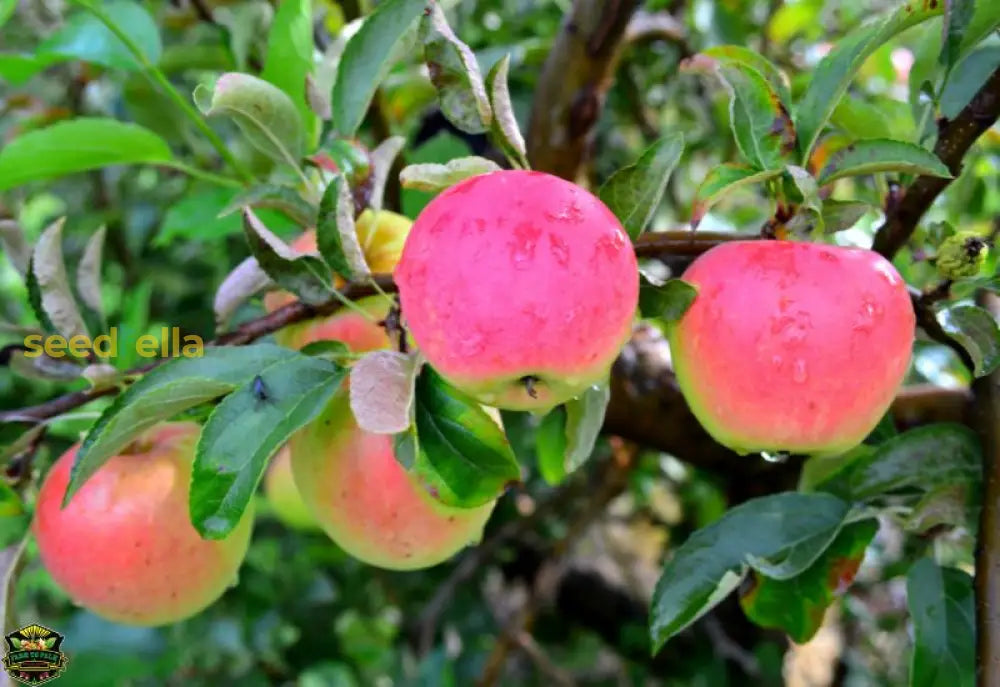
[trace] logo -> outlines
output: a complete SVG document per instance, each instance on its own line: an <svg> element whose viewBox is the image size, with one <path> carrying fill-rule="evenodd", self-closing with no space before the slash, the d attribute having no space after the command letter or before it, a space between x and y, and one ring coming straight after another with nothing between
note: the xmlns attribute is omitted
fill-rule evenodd
<svg viewBox="0 0 1000 687"><path fill-rule="evenodd" d="M41 684L59 677L65 668L68 658L60 649L64 636L48 628L36 624L32 624L6 635L7 651L2 661L4 669L10 677L19 682L29 685Z"/></svg>

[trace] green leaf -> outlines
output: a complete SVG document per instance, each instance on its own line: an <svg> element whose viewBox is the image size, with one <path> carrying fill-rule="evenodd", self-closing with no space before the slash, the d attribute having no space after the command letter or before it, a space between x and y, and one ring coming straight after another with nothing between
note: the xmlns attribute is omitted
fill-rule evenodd
<svg viewBox="0 0 1000 687"><path fill-rule="evenodd" d="M947 167L934 153L912 143L882 139L866 139L851 144L833 154L818 175L818 183L822 186L842 177L863 175L889 171L947 178L952 176Z"/></svg>
<svg viewBox="0 0 1000 687"><path fill-rule="evenodd" d="M420 368L420 361L416 355L409 355L394 351L385 350L369 352L351 367L349 395L351 411L359 427L365 431L377 434L396 434L405 431L411 424L415 380Z"/></svg>
<svg viewBox="0 0 1000 687"><path fill-rule="evenodd" d="M422 18L420 30L424 53L432 84L437 88L440 107L445 117L455 126L466 133L474 134L486 132L492 125L492 110L476 57L469 47L456 36L448 24L443 11L438 3L431 1Z"/></svg>
<svg viewBox="0 0 1000 687"><path fill-rule="evenodd" d="M746 165L727 163L712 168L696 191L692 209L691 225L696 226L707 212L709 208L717 202L725 195L741 187L775 178L783 174L784 169L777 169L762 171L756 170Z"/></svg>
<svg viewBox="0 0 1000 687"><path fill-rule="evenodd" d="M297 253L266 228L249 208L243 208L244 232L254 257L262 270L279 286L291 292L307 303L317 305L329 300L333 291L333 284L329 269L322 259L314 255L301 255Z"/></svg>
<svg viewBox="0 0 1000 687"><path fill-rule="evenodd" d="M507 54L494 64L487 76L485 85L489 98L489 102L493 115L490 131L493 140L513 165L528 169L526 145L515 116L508 85L508 75L511 55Z"/></svg>
<svg viewBox="0 0 1000 687"><path fill-rule="evenodd" d="M18 0L0 0L0 29L5 24L12 15L18 4Z"/></svg>
<svg viewBox="0 0 1000 687"><path fill-rule="evenodd" d="M191 186L186 194L168 208L154 240L154 245L167 246L179 239L196 243L208 243L219 242L230 236L242 233L242 217L238 214L230 214L233 205L237 211L248 205L259 209L258 218L276 234L287 235L301 226L311 226L315 219L315 211L300 199L294 209L284 205L285 201L294 202L291 198L299 196L289 189L288 197L258 197L254 190L262 187L253 187L242 193L221 186L196 184ZM304 225L288 218L288 212L300 214L309 213ZM272 209L282 205L282 210Z"/></svg>
<svg viewBox="0 0 1000 687"><path fill-rule="evenodd" d="M416 381L415 408L415 423L419 449L412 470L428 487L433 496L448 506L470 508L486 504L498 497L509 484L520 480L520 469L504 433L477 402L451 387L430 366L425 366Z"/></svg>
<svg viewBox="0 0 1000 687"><path fill-rule="evenodd" d="M252 145L273 160L296 168L303 153L305 140L303 121L294 103L285 92L268 82L248 74L230 72L219 77L213 90L201 84L194 90L194 99L202 113L208 117L222 115L231 118Z"/></svg>
<svg viewBox="0 0 1000 687"><path fill-rule="evenodd" d="M987 375L1000 366L1000 329L994 316L986 309L976 306L960 305L938 311L937 318L945 332L968 352L974 363L974 376L981 377Z"/></svg>
<svg viewBox="0 0 1000 687"><path fill-rule="evenodd" d="M171 161L171 153L165 141L150 131L136 125L103 118L77 118L28 132L14 139L0 150L0 191L33 182L118 164L167 163Z"/></svg>
<svg viewBox="0 0 1000 687"><path fill-rule="evenodd" d="M684 146L683 137L680 133L662 138L646 149L636 162L616 171L599 189L598 196L617 217L633 241L642 233L652 220L656 210L662 200L669 179L680 158Z"/></svg>
<svg viewBox="0 0 1000 687"><path fill-rule="evenodd" d="M361 125L372 99L387 68L395 46L409 27L425 9L426 0L386 0L366 19L359 30L348 40L341 57L331 97L333 120L336 131L343 137L352 137Z"/></svg>
<svg viewBox="0 0 1000 687"><path fill-rule="evenodd" d="M822 59L813 72L812 77L797 107L795 121L803 164L808 162L813 148L829 118L863 62L876 50L897 34L925 20L942 13L944 2L929 3L924 0L908 0L894 11L890 16L859 27L840 40L829 54Z"/></svg>
<svg viewBox="0 0 1000 687"><path fill-rule="evenodd" d="M816 229L820 232L825 232L825 222L823 214L823 202L820 197L817 181L806 169L795 165L789 165L785 168L802 197L800 212L804 211L813 217Z"/></svg>
<svg viewBox="0 0 1000 687"><path fill-rule="evenodd" d="M941 92L940 99L940 113L950 119L955 118L972 99L992 74L1000 65L1000 46L988 45L973 51L962 60L950 74Z"/></svg>
<svg viewBox="0 0 1000 687"><path fill-rule="evenodd" d="M0 81L5 81L12 86L20 86L26 83L37 74L52 64L61 60L56 56L49 55L43 56L32 54L0 53Z"/></svg>
<svg viewBox="0 0 1000 687"><path fill-rule="evenodd" d="M51 357L44 353L30 358L26 352L20 351L14 351L9 360L9 366L14 373L28 379L59 381L65 382L80 378L84 368L67 354L63 357Z"/></svg>
<svg viewBox="0 0 1000 687"><path fill-rule="evenodd" d="M868 96L864 99L847 94L843 97L831 115L830 122L844 132L852 139L881 139L894 138L898 140L913 140L915 136L915 124L908 104L883 96Z"/></svg>
<svg viewBox="0 0 1000 687"><path fill-rule="evenodd" d="M540 423L536 439L540 473L547 483L555 486L589 459L599 436L610 397L610 388L605 384L588 388L583 394L552 410Z"/></svg>
<svg viewBox="0 0 1000 687"><path fill-rule="evenodd" d="M113 68L128 70L141 70L141 65L126 46L98 18L88 11L81 9L71 15L64 26L40 45L36 54L67 59L77 59ZM101 4L101 9L140 49L150 63L157 64L163 51L156 23L141 3L131 0L112 0Z"/></svg>
<svg viewBox="0 0 1000 687"><path fill-rule="evenodd" d="M326 189L320 203L317 224L317 242L320 253L328 266L347 281L363 279L371 274L357 236L355 220L355 208L349 185L343 174L337 174L332 179Z"/></svg>
<svg viewBox="0 0 1000 687"><path fill-rule="evenodd" d="M707 48L701 53L722 63L747 67L759 73L768 83L772 90L777 93L782 103L788 110L792 102L790 93L785 79L778 68L765 57L757 52L745 47L737 45L723 45Z"/></svg>
<svg viewBox="0 0 1000 687"><path fill-rule="evenodd" d="M828 199L823 202L822 209L823 223L828 234L851 228L874 207L863 201L843 201Z"/></svg>
<svg viewBox="0 0 1000 687"><path fill-rule="evenodd" d="M252 379L228 395L214 410L203 430L197 448L192 474L190 502L191 521L202 536L211 539L224 539L239 523L271 456L298 430L319 415L346 375L342 367L320 358L296 355L257 369ZM261 387L266 397L261 399Z"/></svg>
<svg viewBox="0 0 1000 687"><path fill-rule="evenodd" d="M944 15L944 40L939 59L940 64L945 67L946 72L950 71L958 61L961 53L961 47L964 40L967 28L972 19L975 12L976 0L946 0Z"/></svg>
<svg viewBox="0 0 1000 687"><path fill-rule="evenodd" d="M961 55L965 55L972 49L978 45L981 41L995 32L1000 28L1000 3L988 2L975 2L975 8L974 13L964 33L961 46Z"/></svg>
<svg viewBox="0 0 1000 687"><path fill-rule="evenodd" d="M282 360L290 359L300 355L292 350L269 344L258 344L250 346L230 347L207 347L202 357L176 358L162 364L133 384L106 409L91 429L76 456L64 503L68 503L77 490L111 457L115 455L137 436L150 427L179 413L228 393L251 380L262 369Z"/></svg>
<svg viewBox="0 0 1000 687"><path fill-rule="evenodd" d="M717 521L691 535L676 551L665 567L654 593L651 612L650 631L654 651L658 651L666 641L702 616L734 589L746 573L748 556L774 559L803 542L840 529L849 509L848 504L827 494L806 494L786 492L752 500L731 509Z"/></svg>
<svg viewBox="0 0 1000 687"><path fill-rule="evenodd" d="M968 428L958 424L940 423L911 429L875 447L864 447L865 451L841 470L822 480L814 482L814 486L856 501L866 501L905 491L930 491L940 486L960 483L975 484L980 480L981 464L981 449L977 435Z"/></svg>
<svg viewBox="0 0 1000 687"><path fill-rule="evenodd" d="M501 169L494 161L485 158L474 156L455 158L444 164L432 163L410 164L400 172L400 181L403 188L431 192L438 192L469 178L497 171Z"/></svg>
<svg viewBox="0 0 1000 687"><path fill-rule="evenodd" d="M907 576L907 602L914 628L914 645L910 671L910 687L974 687L976 676L973 577L956 569L939 567L931 558L922 558L912 566Z"/></svg>
<svg viewBox="0 0 1000 687"><path fill-rule="evenodd" d="M796 148L796 131L790 115L777 92L759 72L743 64L722 62L715 67L716 73L730 92L730 113L731 127L738 146L745 160L758 170L771 169L781 165L788 160Z"/></svg>
<svg viewBox="0 0 1000 687"><path fill-rule="evenodd" d="M308 103L306 96L306 77L312 73L314 49L311 0L285 0L279 4L269 32L266 58L261 77L279 88L287 94L298 110L305 129L305 138L310 148L318 132L318 122Z"/></svg>
<svg viewBox="0 0 1000 687"><path fill-rule="evenodd" d="M68 340L78 336L86 338L89 334L70 287L62 251L62 230L65 219L59 219L48 227L39 238L32 254L31 265L32 273L40 298L41 309L55 330Z"/></svg>
<svg viewBox="0 0 1000 687"><path fill-rule="evenodd" d="M266 183L256 185L237 193L218 213L219 218L225 217L240 210L246 205L257 209L271 209L279 211L301 228L305 228L313 225L316 215L316 208L308 202L292 187Z"/></svg>
<svg viewBox="0 0 1000 687"><path fill-rule="evenodd" d="M821 626L827 609L850 585L862 561L866 549L878 531L878 523L872 519L845 525L809 567L791 579L776 580L755 572L752 586L741 595L740 602L745 613L751 621L762 627L782 630L794 641L801 644L812 638Z"/></svg>
<svg viewBox="0 0 1000 687"><path fill-rule="evenodd" d="M959 483L952 485L943 485L926 493L913 507L912 511L904 523L905 531L922 535L938 527L967 527L974 532L973 516L979 501L978 493L974 493L973 486L967 483Z"/></svg>
<svg viewBox="0 0 1000 687"><path fill-rule="evenodd" d="M546 414L537 427L535 438L535 447L539 472L546 483L553 486L559 484L567 476L566 461L566 449L568 437L566 431L567 412L565 405L559 405Z"/></svg>
<svg viewBox="0 0 1000 687"><path fill-rule="evenodd" d="M21 225L17 220L9 219L0 219L0 248L7 256L15 270L23 277L27 271L32 249L28 242Z"/></svg>
<svg viewBox="0 0 1000 687"><path fill-rule="evenodd" d="M643 275L640 280L640 288L639 305L641 314L645 318L657 318L669 322L679 320L694 301L697 295L697 290L695 286L678 278L669 279L661 284L654 283Z"/></svg>
<svg viewBox="0 0 1000 687"><path fill-rule="evenodd" d="M29 258L25 282L30 307L35 318L41 327L46 332L54 332L55 328L45 311L42 305L42 301L41 290L35 275L32 263L32 259Z"/></svg>
<svg viewBox="0 0 1000 687"><path fill-rule="evenodd" d="M103 319L104 313L101 295L101 270L103 249L106 231L106 227L102 225L91 237L88 241L83 254L78 265L76 282L77 290L83 303Z"/></svg>

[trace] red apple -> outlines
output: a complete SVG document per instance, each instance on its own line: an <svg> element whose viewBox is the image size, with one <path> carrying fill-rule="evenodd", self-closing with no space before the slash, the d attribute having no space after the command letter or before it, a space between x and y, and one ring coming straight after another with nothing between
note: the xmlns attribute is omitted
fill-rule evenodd
<svg viewBox="0 0 1000 687"><path fill-rule="evenodd" d="M367 433L358 427L351 412L346 387L338 391L320 417L294 435L291 441L293 475L301 496L327 534L349 554L372 565L388 569L407 570L432 566L449 558L465 546L479 541L494 503L471 509L450 508L435 500L420 483L401 466L394 456L391 436Z"/></svg>
<svg viewBox="0 0 1000 687"><path fill-rule="evenodd" d="M233 532L223 540L203 540L190 522L188 506L191 472L199 427L192 423L171 423L154 426L133 443L127 452L113 457L84 484L65 508L61 507L78 446L74 446L57 460L45 479L38 496L33 528L44 567L75 602L110 620L133 625L163 625L191 617L215 601L234 582L249 545L253 516L249 508Z"/></svg>
<svg viewBox="0 0 1000 687"><path fill-rule="evenodd" d="M677 382L696 417L717 441L741 453L780 451L813 454L837 454L860 443L888 409L908 369L914 337L915 317L904 281L890 263L876 253L866 250L787 241L738 241L719 245L698 258L682 276L699 290L692 306L668 331Z"/></svg>
<svg viewBox="0 0 1000 687"><path fill-rule="evenodd" d="M545 409L568 400L604 378L630 333L638 296L638 269L629 239L616 218L600 200L578 186L548 174L523 171L500 171L467 179L440 194L421 212L408 236L395 274L405 320L414 340L431 365L451 383L487 405L511 409Z"/></svg>

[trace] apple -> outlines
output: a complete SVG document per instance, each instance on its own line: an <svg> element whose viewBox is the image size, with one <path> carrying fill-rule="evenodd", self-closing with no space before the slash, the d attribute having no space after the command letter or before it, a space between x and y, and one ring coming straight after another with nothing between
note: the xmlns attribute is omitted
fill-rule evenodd
<svg viewBox="0 0 1000 687"><path fill-rule="evenodd" d="M405 321L414 340L430 364L452 384L487 405L514 410L544 410L575 397L591 385L603 380L630 334L638 298L638 268L629 238L611 211L592 194L565 180L543 173L516 170L495 172L470 178L441 193L420 214L407 237L395 275Z"/></svg>
<svg viewBox="0 0 1000 687"><path fill-rule="evenodd" d="M264 479L264 493L277 518L289 528L307 531L319 529L317 522L295 486L291 465L291 449L286 443L272 459Z"/></svg>
<svg viewBox="0 0 1000 687"><path fill-rule="evenodd" d="M696 259L682 277L698 290L692 305L668 332L674 368L681 391L699 421L718 442L742 454L769 451L823 455L840 453L860 443L887 411L907 372L914 339L915 318L905 283L893 266L878 254L868 250L789 241L735 241L716 246Z"/></svg>
<svg viewBox="0 0 1000 687"><path fill-rule="evenodd" d="M434 499L417 479L403 468L394 456L391 436L368 433L358 427L351 413L346 385L336 393L325 410L315 421L298 432L291 438L292 466L295 482L303 499L327 534L349 554L373 566L396 570L410 570L433 566L449 558L465 546L479 541L495 502L471 509L457 509L446 506Z"/></svg>
<svg viewBox="0 0 1000 687"><path fill-rule="evenodd" d="M55 462L40 488L32 527L45 568L76 603L107 619L126 624L151 626L172 623L190 617L210 605L234 582L249 545L253 516L249 507L233 532L223 540L203 540L190 522L188 506L191 472L199 426L187 422L159 424L146 432L121 454L111 458L83 485L64 509L62 503L79 445L72 447Z"/></svg>

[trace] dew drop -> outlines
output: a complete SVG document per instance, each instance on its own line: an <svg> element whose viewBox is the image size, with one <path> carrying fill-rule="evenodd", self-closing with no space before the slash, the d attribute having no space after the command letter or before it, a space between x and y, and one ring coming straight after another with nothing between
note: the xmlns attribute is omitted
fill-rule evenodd
<svg viewBox="0 0 1000 687"><path fill-rule="evenodd" d="M773 463L783 463L787 461L790 456L790 453L783 451L770 452L768 451L761 451L760 454L765 461Z"/></svg>
<svg viewBox="0 0 1000 687"><path fill-rule="evenodd" d="M569 259L569 248L565 241L560 237L555 234L549 234L550 250L553 257L558 264L565 267L568 263Z"/></svg>
<svg viewBox="0 0 1000 687"><path fill-rule="evenodd" d="M472 357L478 355L482 352L484 344L484 337L480 332L474 331L465 337L459 340L457 344L457 348L460 355L464 357Z"/></svg>
<svg viewBox="0 0 1000 687"><path fill-rule="evenodd" d="M808 374L806 361L802 359L797 359L793 366L793 380L797 383L801 384L806 382L808 378Z"/></svg>

